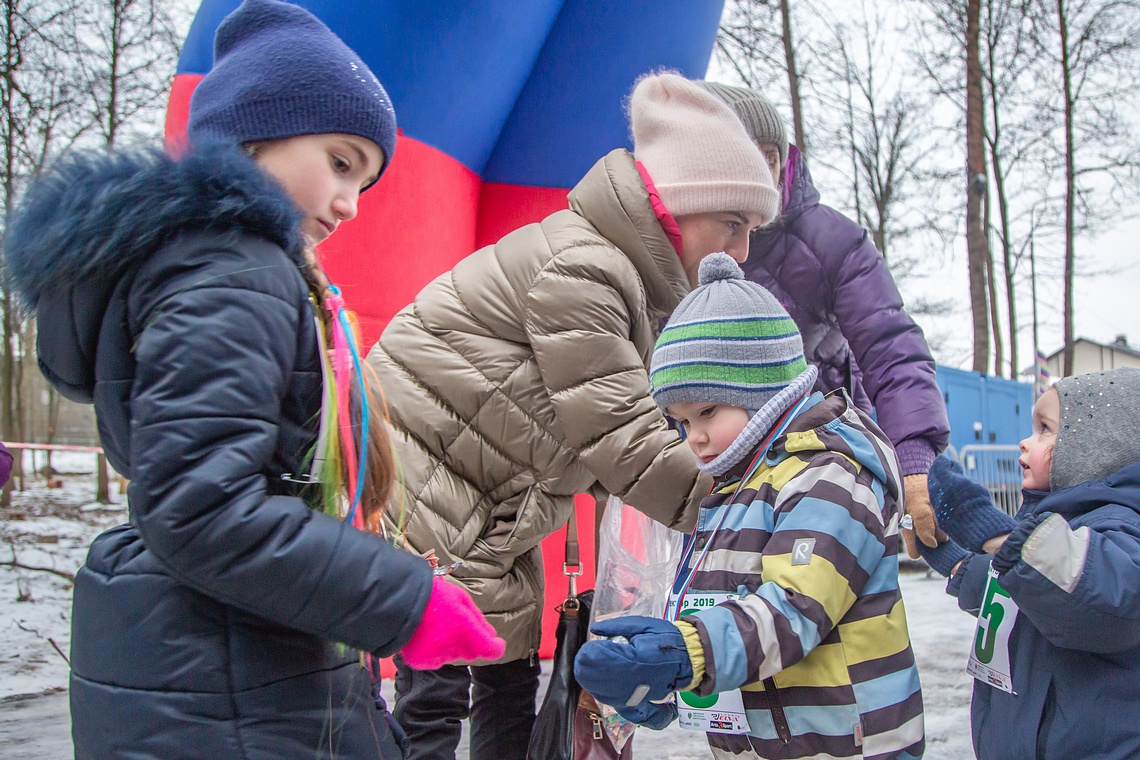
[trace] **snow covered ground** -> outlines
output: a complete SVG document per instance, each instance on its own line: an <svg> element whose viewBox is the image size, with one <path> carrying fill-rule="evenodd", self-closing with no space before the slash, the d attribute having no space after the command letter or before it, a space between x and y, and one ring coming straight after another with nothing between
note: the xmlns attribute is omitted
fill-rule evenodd
<svg viewBox="0 0 1140 760"><path fill-rule="evenodd" d="M0 648L0 756L57 760L71 757L67 691L71 585L65 577L40 570L27 570L0 565L0 628L4 644ZM82 563L89 542L98 532L126 520L125 498L112 491L118 505L95 505L94 455L67 453L54 456L53 467L62 472L63 488L48 489L42 477L28 478L26 491L13 493L13 508L0 511L0 561L74 573ZM943 593L944 580L917 572L903 574L902 587L924 694L928 760L967 760L972 757L968 710L972 679L963 671L974 620L958 610L953 599ZM674 726L662 731L638 730L634 744L636 757L675 760L710 757L703 736ZM459 756L466 759L465 741Z"/></svg>

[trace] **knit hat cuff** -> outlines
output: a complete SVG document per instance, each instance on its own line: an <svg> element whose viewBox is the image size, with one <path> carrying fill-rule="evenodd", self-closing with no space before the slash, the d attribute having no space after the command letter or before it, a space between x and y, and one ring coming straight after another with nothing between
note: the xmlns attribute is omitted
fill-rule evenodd
<svg viewBox="0 0 1140 760"><path fill-rule="evenodd" d="M352 92L323 92L282 96L234 103L218 109L201 109L195 116L191 133L196 137L204 135L215 138L237 139L242 143L288 138L302 135L340 133L360 136L377 144L383 152L383 167L390 162L395 143L391 117L385 115L385 106Z"/></svg>
<svg viewBox="0 0 1140 760"><path fill-rule="evenodd" d="M774 186L759 183L722 181L718 182L690 182L663 184L659 182L656 186L662 201L672 215L677 216L700 213L731 211L740 211L761 216L765 220L773 219L778 212L779 193Z"/></svg>
<svg viewBox="0 0 1140 760"><path fill-rule="evenodd" d="M722 476L734 467L745 457L750 454L769 432L783 413L797 400L814 387L818 373L816 367L809 365L806 370L769 400L750 420L730 446L715 459L707 463L697 462L697 468L715 478Z"/></svg>

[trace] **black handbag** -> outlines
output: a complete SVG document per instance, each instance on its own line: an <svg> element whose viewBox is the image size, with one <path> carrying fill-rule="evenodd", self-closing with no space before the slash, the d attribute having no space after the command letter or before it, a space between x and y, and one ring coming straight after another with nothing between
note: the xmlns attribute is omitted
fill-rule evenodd
<svg viewBox="0 0 1140 760"><path fill-rule="evenodd" d="M532 729L526 756L527 760L632 760L632 738L625 744L620 756L603 727L596 703L588 693L583 692L573 673L574 659L582 644L586 641L594 590L576 592L576 577L581 574L575 518L572 514L567 526L566 557L562 570L569 577L569 594L559 608L560 616L556 631L556 645L550 682Z"/></svg>

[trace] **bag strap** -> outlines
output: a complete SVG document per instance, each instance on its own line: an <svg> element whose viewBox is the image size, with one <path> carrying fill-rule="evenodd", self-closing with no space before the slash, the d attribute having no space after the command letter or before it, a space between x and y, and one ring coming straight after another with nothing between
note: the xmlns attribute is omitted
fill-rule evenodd
<svg viewBox="0 0 1140 760"><path fill-rule="evenodd" d="M576 511L572 510L566 526L566 537L565 556L563 566L563 573L568 577L568 592L567 603L572 602L572 606L575 610L578 606L576 580L583 572L580 560L578 534L576 519Z"/></svg>

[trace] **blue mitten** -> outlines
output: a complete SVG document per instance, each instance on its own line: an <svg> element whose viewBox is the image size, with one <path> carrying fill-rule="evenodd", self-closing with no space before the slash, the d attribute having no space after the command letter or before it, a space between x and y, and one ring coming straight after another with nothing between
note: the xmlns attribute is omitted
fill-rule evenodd
<svg viewBox="0 0 1140 760"><path fill-rule="evenodd" d="M647 699L659 700L692 682L693 671L684 640L678 628L672 622L644 616L625 616L602 621L591 627L591 633L608 638L587 642L581 646L575 660L575 677L582 686L599 701L617 707L635 707ZM609 640L621 636L626 640Z"/></svg>
<svg viewBox="0 0 1140 760"><path fill-rule="evenodd" d="M933 548L927 546L920 541L916 542L919 553L929 567L945 577L949 577L955 565L971 554L963 549L951 539Z"/></svg>
<svg viewBox="0 0 1140 760"><path fill-rule="evenodd" d="M965 475L960 465L947 457L939 456L928 472L928 490L939 527L963 548L974 553L984 553L984 543L992 538L1011 532L1015 524L1012 518L994 506L988 489L977 481Z"/></svg>
<svg viewBox="0 0 1140 760"><path fill-rule="evenodd" d="M672 723L678 716L678 709L674 700L663 703L644 701L635 707L623 706L615 706L615 710L626 720L655 730L662 730Z"/></svg>

